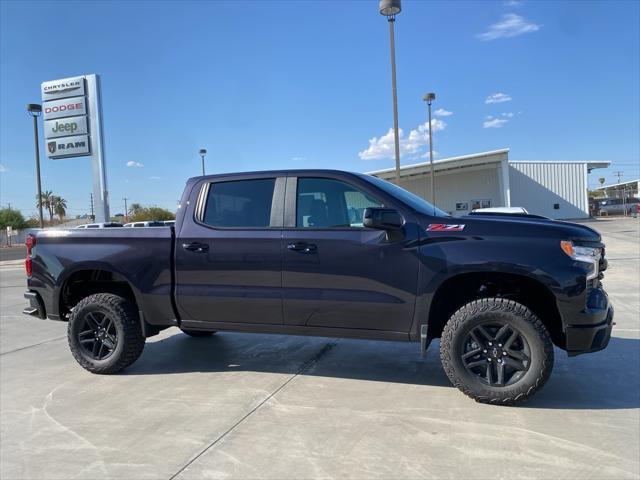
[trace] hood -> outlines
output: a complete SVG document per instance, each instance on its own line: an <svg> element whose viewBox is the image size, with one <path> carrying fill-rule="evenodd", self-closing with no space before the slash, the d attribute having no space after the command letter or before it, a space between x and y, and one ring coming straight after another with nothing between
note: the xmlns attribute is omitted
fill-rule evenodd
<svg viewBox="0 0 640 480"><path fill-rule="evenodd" d="M600 234L592 228L576 223L549 219L544 217L507 215L503 216L493 215L471 215L459 217L438 217L424 216L420 223L427 229L430 224L465 225L462 229L453 230L459 235L529 237L542 237L591 242L600 242L601 238Z"/></svg>

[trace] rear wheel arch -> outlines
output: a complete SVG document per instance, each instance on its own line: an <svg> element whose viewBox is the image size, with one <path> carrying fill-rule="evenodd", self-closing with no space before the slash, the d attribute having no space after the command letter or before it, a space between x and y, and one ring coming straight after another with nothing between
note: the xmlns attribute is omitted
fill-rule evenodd
<svg viewBox="0 0 640 480"><path fill-rule="evenodd" d="M440 337L445 325L451 316L461 307L467 303L482 298L497 297L513 300L527 307L541 320L551 336L553 343L561 348L565 348L565 336L561 316L557 306L555 296L549 288L537 279L525 275L502 272L468 272L454 275L441 282L434 294L429 307L428 324L428 337L433 338Z"/></svg>
<svg viewBox="0 0 640 480"><path fill-rule="evenodd" d="M84 267L79 267L68 273L66 277L61 283L58 296L59 314L62 319L67 318L73 307L82 299L93 294L100 293L109 293L118 295L128 300L138 309L140 304L138 293L129 280L122 274L111 269L100 266L86 266Z"/></svg>

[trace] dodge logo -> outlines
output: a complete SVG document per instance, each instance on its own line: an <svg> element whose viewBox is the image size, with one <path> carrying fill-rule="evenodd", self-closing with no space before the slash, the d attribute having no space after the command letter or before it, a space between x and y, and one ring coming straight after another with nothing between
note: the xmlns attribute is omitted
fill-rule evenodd
<svg viewBox="0 0 640 480"><path fill-rule="evenodd" d="M49 153L54 154L56 151L56 141L51 141L53 142L48 142L48 145L47 143Z"/></svg>

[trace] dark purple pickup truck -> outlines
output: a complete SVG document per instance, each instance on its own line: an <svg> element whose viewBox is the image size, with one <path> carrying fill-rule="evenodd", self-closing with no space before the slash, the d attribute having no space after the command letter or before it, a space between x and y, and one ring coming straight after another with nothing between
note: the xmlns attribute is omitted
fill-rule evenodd
<svg viewBox="0 0 640 480"><path fill-rule="evenodd" d="M219 175L193 178L187 182L174 227L158 228L43 231L28 240L28 315L68 322L69 347L79 364L93 373L114 373L132 364L141 355L146 338L174 325L190 336L203 337L224 330L233 331L342 337L417 342L423 354L432 339L439 338L442 363L452 383L477 401L510 404L526 399L544 384L552 371L555 345L573 355L605 349L611 334L613 311L600 281L607 264L599 233L584 226L527 215L480 215L452 218L420 198L392 184L367 175L325 170L298 170Z"/></svg>

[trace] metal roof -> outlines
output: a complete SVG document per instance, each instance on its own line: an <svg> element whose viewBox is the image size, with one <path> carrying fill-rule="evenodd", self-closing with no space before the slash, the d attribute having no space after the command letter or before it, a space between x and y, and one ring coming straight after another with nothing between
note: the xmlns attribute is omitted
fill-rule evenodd
<svg viewBox="0 0 640 480"><path fill-rule="evenodd" d="M595 188L595 190L603 190L609 188L617 187L625 185L627 185L640 182L640 178L635 180L631 180L614 184L608 185L603 186Z"/></svg>
<svg viewBox="0 0 640 480"><path fill-rule="evenodd" d="M472 166L477 166L495 163L499 163L508 158L509 147L497 150L435 160L434 161L434 170L438 172ZM406 177L426 173L430 166L430 162L425 162L402 166L401 165L400 172L401 177ZM367 174L378 176L382 178L389 178L395 176L395 168L389 168L380 170L367 172Z"/></svg>

